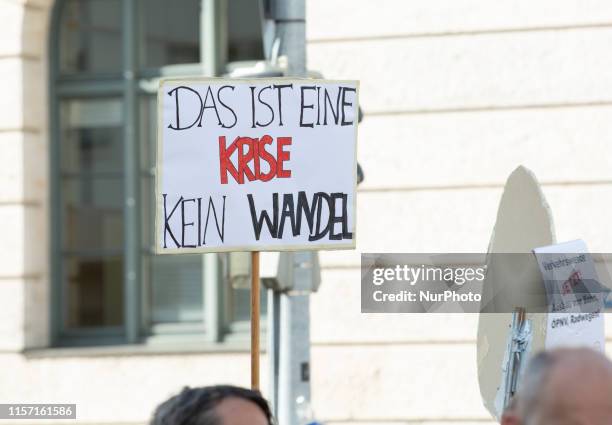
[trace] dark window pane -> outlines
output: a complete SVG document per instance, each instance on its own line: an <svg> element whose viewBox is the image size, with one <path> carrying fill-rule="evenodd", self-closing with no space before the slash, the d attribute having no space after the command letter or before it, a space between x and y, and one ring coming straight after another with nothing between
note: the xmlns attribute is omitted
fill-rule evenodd
<svg viewBox="0 0 612 425"><path fill-rule="evenodd" d="M157 132L156 128L157 124L157 109L156 97L152 96L141 96L140 106L141 118L140 122L141 126L140 149L141 167L144 172L148 173L155 168L157 141L156 143Z"/></svg>
<svg viewBox="0 0 612 425"><path fill-rule="evenodd" d="M173 64L196 63L200 62L200 49L199 45L200 27L200 0L182 0L178 1L158 0L145 0L141 4L144 31L143 68L155 68Z"/></svg>
<svg viewBox="0 0 612 425"><path fill-rule="evenodd" d="M196 322L203 322L204 298L203 288L204 284L203 278L204 274L203 255L151 255L145 254L143 258L143 280L147 286L149 305L149 320L150 324ZM155 208L154 197L154 180L150 177L142 178L142 226L143 246L145 253L153 249Z"/></svg>
<svg viewBox="0 0 612 425"><path fill-rule="evenodd" d="M229 318L230 322L250 321L250 289L244 288L232 288L229 295L230 299L229 314ZM261 306L260 307L260 312L263 316L267 314L267 291L262 285L260 293Z"/></svg>
<svg viewBox="0 0 612 425"><path fill-rule="evenodd" d="M62 103L61 111L62 127L62 171L76 173L122 173L123 161L122 128L123 124L121 100L109 98L108 99L86 100L69 100Z"/></svg>
<svg viewBox="0 0 612 425"><path fill-rule="evenodd" d="M251 261L251 255L247 252L242 253L233 253L228 256L228 278L229 282L226 300L226 307L225 316L228 323L248 321L250 318L250 305ZM267 291L262 284L260 293L261 303L261 314L267 314Z"/></svg>
<svg viewBox="0 0 612 425"><path fill-rule="evenodd" d="M63 6L60 22L60 71L65 74L84 72L89 73L99 73L120 72L122 64L121 4L121 0L66 0Z"/></svg>
<svg viewBox="0 0 612 425"><path fill-rule="evenodd" d="M153 255L146 258L145 262L148 268L146 272L149 277L151 306L150 311L150 320L152 324L170 323L203 322L204 293L203 288L203 255L183 255L171 256L161 255L157 256Z"/></svg>
<svg viewBox="0 0 612 425"><path fill-rule="evenodd" d="M153 177L148 176L141 178L141 224L142 248L145 252L154 250L155 230L154 225L156 204L155 206L154 189L155 181Z"/></svg>
<svg viewBox="0 0 612 425"><path fill-rule="evenodd" d="M123 242L123 191L121 179L114 179L86 178L64 178L62 182L64 237L64 249L71 251L104 251L121 249Z"/></svg>
<svg viewBox="0 0 612 425"><path fill-rule="evenodd" d="M67 301L66 324L68 328L106 327L121 326L123 322L123 288L122 281L123 265L121 256L97 257L67 258L63 263L65 281L67 285Z"/></svg>
<svg viewBox="0 0 612 425"><path fill-rule="evenodd" d="M259 0L232 0L228 2L228 57L229 61L260 60L264 60L261 1Z"/></svg>

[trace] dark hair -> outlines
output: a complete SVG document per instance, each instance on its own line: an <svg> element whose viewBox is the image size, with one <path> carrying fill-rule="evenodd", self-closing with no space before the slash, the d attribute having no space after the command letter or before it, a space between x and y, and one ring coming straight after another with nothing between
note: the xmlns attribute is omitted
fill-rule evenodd
<svg viewBox="0 0 612 425"><path fill-rule="evenodd" d="M180 394L172 397L158 406L151 421L150 425L222 425L215 411L215 407L226 398L238 398L249 401L257 405L265 415L270 425L272 425L272 415L268 404L258 391L227 385L221 385L197 388L185 387Z"/></svg>

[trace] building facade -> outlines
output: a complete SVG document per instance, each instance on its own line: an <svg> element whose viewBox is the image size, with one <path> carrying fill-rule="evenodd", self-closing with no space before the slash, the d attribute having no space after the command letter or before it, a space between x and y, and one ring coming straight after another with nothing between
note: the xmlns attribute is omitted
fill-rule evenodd
<svg viewBox="0 0 612 425"><path fill-rule="evenodd" d="M505 178L517 165L524 164L538 175L553 212L559 242L582 237L593 252L608 252L612 243L608 209L612 204L612 51L612 5L602 0L525 1L441 0L326 1L313 0L307 3L308 66L328 78L359 79L364 120L359 129L358 157L367 177L358 192L357 251L321 252L322 286L311 298L312 385L314 410L322 421L339 424L482 423L491 421L481 402L476 382L476 315L361 315L359 252L486 252ZM224 275L209 272L226 260L216 256L154 257L150 248L156 79L168 75L198 74L207 55L206 38L216 24L196 0L0 0L0 74L6 90L0 98L0 337L0 401L77 403L79 423L145 424L156 404L185 387L221 383L249 384L248 325L248 290L230 288ZM226 50L219 56L230 62L258 59L262 54L249 1L229 0Z"/></svg>

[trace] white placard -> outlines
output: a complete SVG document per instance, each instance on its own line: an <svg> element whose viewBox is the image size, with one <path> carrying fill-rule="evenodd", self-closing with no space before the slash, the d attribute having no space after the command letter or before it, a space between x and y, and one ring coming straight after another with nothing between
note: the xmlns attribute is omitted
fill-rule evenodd
<svg viewBox="0 0 612 425"><path fill-rule="evenodd" d="M543 276L549 302L549 307L545 345L548 350L556 347L579 346L586 346L601 352L605 350L604 320L602 310L604 300L602 292L596 287L599 282L592 259L585 244L581 239L569 242L533 249Z"/></svg>
<svg viewBox="0 0 612 425"><path fill-rule="evenodd" d="M158 253L192 253L197 252L334 249L354 249L355 240L356 145L358 113L358 82L278 78L253 80L217 79L163 80L160 84L158 95L158 141L156 195L156 249Z"/></svg>

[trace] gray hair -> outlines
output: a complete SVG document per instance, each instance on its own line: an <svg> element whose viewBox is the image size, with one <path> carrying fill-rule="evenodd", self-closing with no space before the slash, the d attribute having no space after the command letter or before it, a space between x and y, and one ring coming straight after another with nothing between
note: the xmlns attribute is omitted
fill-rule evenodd
<svg viewBox="0 0 612 425"><path fill-rule="evenodd" d="M543 351L532 358L528 365L522 378L517 405L517 409L520 415L523 419L526 425L533 423L537 416L537 407L540 402L540 397L545 393L544 389L550 377L552 371L558 359L556 353L547 351Z"/></svg>

